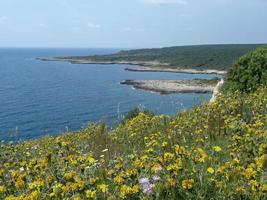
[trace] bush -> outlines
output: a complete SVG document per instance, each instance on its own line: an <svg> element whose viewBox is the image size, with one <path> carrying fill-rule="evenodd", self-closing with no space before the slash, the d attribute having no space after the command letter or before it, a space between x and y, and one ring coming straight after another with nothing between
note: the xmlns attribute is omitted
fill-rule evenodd
<svg viewBox="0 0 267 200"><path fill-rule="evenodd" d="M232 92L238 90L245 93L249 92L254 91L261 85L267 85L267 47L263 47L256 50L243 56L237 60L229 70L226 76L226 81L224 87L224 91L227 91Z"/></svg>
<svg viewBox="0 0 267 200"><path fill-rule="evenodd" d="M138 107L136 107L134 108L127 113L123 120L123 124L124 123L127 121L136 117L141 113L143 113L150 116L154 116L155 114L151 111L147 109L145 109Z"/></svg>

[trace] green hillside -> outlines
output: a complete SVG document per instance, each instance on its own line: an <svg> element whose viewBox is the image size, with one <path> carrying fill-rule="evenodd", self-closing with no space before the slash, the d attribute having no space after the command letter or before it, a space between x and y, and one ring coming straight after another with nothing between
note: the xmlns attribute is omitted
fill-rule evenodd
<svg viewBox="0 0 267 200"><path fill-rule="evenodd" d="M250 44L246 45L210 45L188 46L182 46L161 48L149 49L141 49L125 51L121 51L118 53L110 55L93 56L81 57L71 57L74 58L86 58L95 61L134 61L158 61L164 63L169 63L172 68L182 67L183 68L208 69L225 69L231 65L236 59L244 54L253 50L262 45L256 44Z"/></svg>

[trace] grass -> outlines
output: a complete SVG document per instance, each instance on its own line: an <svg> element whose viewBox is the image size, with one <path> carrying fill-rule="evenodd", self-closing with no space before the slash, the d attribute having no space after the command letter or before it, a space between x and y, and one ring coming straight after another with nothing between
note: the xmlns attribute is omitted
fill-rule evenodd
<svg viewBox="0 0 267 200"><path fill-rule="evenodd" d="M226 96L219 96L216 102L195 107L189 110L171 117L166 115L155 116L142 113L120 125L116 129L109 131L103 123L98 125L92 124L84 129L74 133L67 133L54 137L46 137L36 140L26 141L19 144L1 143L0 160L0 198L9 200L18 199L110 199L243 199L266 199L267 191L267 87L262 87L252 93L244 94L236 92Z"/></svg>

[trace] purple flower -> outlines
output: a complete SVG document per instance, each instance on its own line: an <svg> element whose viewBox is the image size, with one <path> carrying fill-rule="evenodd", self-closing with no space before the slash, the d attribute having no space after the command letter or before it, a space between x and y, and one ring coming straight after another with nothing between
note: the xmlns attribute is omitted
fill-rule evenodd
<svg viewBox="0 0 267 200"><path fill-rule="evenodd" d="M154 185L152 184L148 185L147 185L143 187L142 188L143 193L147 195L152 195L153 193L153 189Z"/></svg>
<svg viewBox="0 0 267 200"><path fill-rule="evenodd" d="M139 178L139 182L141 185L145 185L150 184L150 182L148 178L141 178L140 180Z"/></svg>
<svg viewBox="0 0 267 200"><path fill-rule="evenodd" d="M143 193L147 195L152 195L153 193L153 189L154 185L150 183L150 180L149 179L145 177L146 178L143 178L139 179L139 183L141 186Z"/></svg>

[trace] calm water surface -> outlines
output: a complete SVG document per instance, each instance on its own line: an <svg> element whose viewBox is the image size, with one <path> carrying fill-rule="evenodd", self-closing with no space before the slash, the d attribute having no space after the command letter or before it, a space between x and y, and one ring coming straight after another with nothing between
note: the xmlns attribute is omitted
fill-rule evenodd
<svg viewBox="0 0 267 200"><path fill-rule="evenodd" d="M102 119L111 127L116 125L129 110L136 106L141 106L149 109L158 114L174 114L179 111L189 108L203 101L209 101L211 94L175 94L162 96L158 94L140 90L133 90L131 86L121 85L118 83L126 79L179 79L208 78L216 77L213 75L198 75L173 73L139 72L131 72L123 70L128 65L90 65L70 64L66 62L45 62L34 59L38 57L103 54L117 52L113 49L0 49L0 140L21 140L35 138L48 134L56 134L68 130L76 130L87 125L88 121L97 122Z"/></svg>

